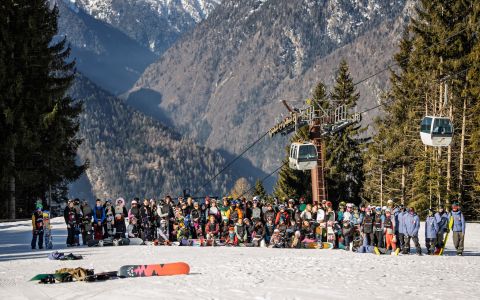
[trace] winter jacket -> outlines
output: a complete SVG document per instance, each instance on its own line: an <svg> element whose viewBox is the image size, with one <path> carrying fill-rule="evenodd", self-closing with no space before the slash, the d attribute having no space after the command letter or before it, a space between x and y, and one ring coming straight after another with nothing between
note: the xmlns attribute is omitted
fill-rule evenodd
<svg viewBox="0 0 480 300"><path fill-rule="evenodd" d="M247 241L247 237L248 235L247 230L244 224L238 224L238 222L235 226L235 234L238 241L238 242L242 243Z"/></svg>
<svg viewBox="0 0 480 300"><path fill-rule="evenodd" d="M128 239L129 238L134 238L139 237L139 230L138 225L129 224L127 228Z"/></svg>
<svg viewBox="0 0 480 300"><path fill-rule="evenodd" d="M40 210L36 210L32 215L32 224L33 230L35 230L39 231L43 230L43 212Z"/></svg>
<svg viewBox="0 0 480 300"><path fill-rule="evenodd" d="M361 225L361 224L363 220L360 213L352 213L351 216L351 221L352 225Z"/></svg>
<svg viewBox="0 0 480 300"><path fill-rule="evenodd" d="M438 211L435 215L435 219L438 225L439 231L444 232L447 230L449 215L445 212L442 214L441 215Z"/></svg>
<svg viewBox="0 0 480 300"><path fill-rule="evenodd" d="M384 223L383 222L384 233L387 234L393 234L396 232L396 228L395 217L391 215L390 218L389 218L385 216Z"/></svg>
<svg viewBox="0 0 480 300"><path fill-rule="evenodd" d="M218 235L219 231L219 227L218 223L215 222L215 223L208 222L205 226L205 229L207 234L211 234L215 236Z"/></svg>
<svg viewBox="0 0 480 300"><path fill-rule="evenodd" d="M362 232L365 233L370 234L368 233L373 233L373 220L374 220L372 215L365 215L365 216L363 219L362 228Z"/></svg>
<svg viewBox="0 0 480 300"><path fill-rule="evenodd" d="M395 226L395 233L399 233L401 229L399 225L399 219L401 212L398 208L395 208L392 214L393 218L394 218Z"/></svg>
<svg viewBox="0 0 480 300"><path fill-rule="evenodd" d="M376 213L374 217L373 228L375 232L382 231L383 233L384 223L384 216L378 213Z"/></svg>
<svg viewBox="0 0 480 300"><path fill-rule="evenodd" d="M243 213L241 209L237 208L232 209L230 208L226 213L227 218L235 222L239 219L243 219Z"/></svg>
<svg viewBox="0 0 480 300"><path fill-rule="evenodd" d="M263 225L264 224L258 224L260 225L255 225L255 226L252 233L252 238L264 238L265 234L265 229Z"/></svg>
<svg viewBox="0 0 480 300"><path fill-rule="evenodd" d="M80 216L77 212L76 208L74 207L70 209L71 208L67 206L64 211L64 217L66 224L75 225L73 224L78 224L80 221Z"/></svg>
<svg viewBox="0 0 480 300"><path fill-rule="evenodd" d="M259 207L255 207L253 208L252 209L252 217L251 215L252 220L254 220L261 219L262 215L262 212L260 208Z"/></svg>
<svg viewBox="0 0 480 300"><path fill-rule="evenodd" d="M316 221L318 223L323 223L325 219L325 211L323 209L319 208L317 212Z"/></svg>
<svg viewBox="0 0 480 300"><path fill-rule="evenodd" d="M274 210L267 210L264 214L264 222L266 223L270 217L274 222L275 218L275 214Z"/></svg>
<svg viewBox="0 0 480 300"><path fill-rule="evenodd" d="M95 206L93 209L93 216L94 222L97 224L99 222L103 223L104 222L106 217L105 213L105 209L103 206L97 207L99 206Z"/></svg>
<svg viewBox="0 0 480 300"><path fill-rule="evenodd" d="M130 220L133 216L134 217L139 221L141 221L140 210L141 209L137 206L135 207L131 207L131 208L128 213L128 217Z"/></svg>
<svg viewBox="0 0 480 300"><path fill-rule="evenodd" d="M426 218L425 225L425 238L427 239L431 239L436 238L439 228L436 220L434 216L430 216Z"/></svg>
<svg viewBox="0 0 480 300"><path fill-rule="evenodd" d="M343 213L343 220L347 220L351 222L349 223L352 223L352 218L353 220L352 213L347 211Z"/></svg>
<svg viewBox="0 0 480 300"><path fill-rule="evenodd" d="M81 207L83 218L84 221L87 222L91 222L93 213L92 208L87 204L83 205Z"/></svg>
<svg viewBox="0 0 480 300"><path fill-rule="evenodd" d="M353 235L353 229L351 225L347 225L342 228L342 235L345 237L349 237L350 239Z"/></svg>
<svg viewBox="0 0 480 300"><path fill-rule="evenodd" d="M398 231L400 234L404 234L405 216L409 213L405 212L400 212L398 215Z"/></svg>
<svg viewBox="0 0 480 300"><path fill-rule="evenodd" d="M211 207L207 209L207 218L208 218L212 215L214 216L216 221L219 222L221 221L221 213L219 208L217 207Z"/></svg>
<svg viewBox="0 0 480 300"><path fill-rule="evenodd" d="M227 206L219 205L219 208L222 220L227 220L229 219L227 215L228 211L229 211L229 207Z"/></svg>
<svg viewBox="0 0 480 300"><path fill-rule="evenodd" d="M300 216L302 220L310 220L312 219L312 215L311 212L310 212L306 210L302 211L302 212Z"/></svg>
<svg viewBox="0 0 480 300"><path fill-rule="evenodd" d="M280 218L284 217L284 222L285 224L289 223L289 217L288 212L284 211L282 214L282 212L278 212L275 219L275 223L277 226L280 222Z"/></svg>
<svg viewBox="0 0 480 300"><path fill-rule="evenodd" d="M343 222L344 214L344 212L342 211L338 211L337 214L337 218L338 222Z"/></svg>
<svg viewBox="0 0 480 300"><path fill-rule="evenodd" d="M452 227L453 232L460 232L465 233L465 221L463 213L461 211L457 211L457 212L452 211L451 214L454 220L453 225L453 229Z"/></svg>
<svg viewBox="0 0 480 300"><path fill-rule="evenodd" d="M403 233L407 236L413 237L414 236L418 236L418 232L420 227L420 220L417 214L406 213L404 218Z"/></svg>

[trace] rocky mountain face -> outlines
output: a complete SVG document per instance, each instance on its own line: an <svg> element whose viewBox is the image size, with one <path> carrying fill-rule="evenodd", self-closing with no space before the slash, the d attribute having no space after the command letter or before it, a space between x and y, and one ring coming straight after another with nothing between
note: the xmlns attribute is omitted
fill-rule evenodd
<svg viewBox="0 0 480 300"><path fill-rule="evenodd" d="M74 3L79 7L95 18L105 22L120 30L142 45L149 48L154 53L161 54L184 33L192 29L198 23L207 17L220 2L220 0L66 0Z"/></svg>
<svg viewBox="0 0 480 300"><path fill-rule="evenodd" d="M298 0L284 1L262 0L224 0L210 15L207 19L171 47L154 64L150 65L131 91L127 102L139 109L157 107L157 115L168 115L171 123L183 133L195 139L198 143L214 149L223 149L232 153L238 153L272 126L285 110L278 100L287 99L292 105L301 106L319 79L331 85L340 60L345 58L350 66L352 75L355 81L376 72L389 64L414 2L407 0L361 0L353 1L331 0ZM248 153L248 158L261 169L270 171L280 165L287 139L278 137L274 140L266 139ZM359 110L376 105L386 84L389 74L385 72L357 86L361 96Z"/></svg>
<svg viewBox="0 0 480 300"><path fill-rule="evenodd" d="M86 76L94 82L111 93L116 94L122 93L128 90L135 82L143 72L147 66L153 62L157 57L155 54L121 31L106 23L91 16L81 9L69 2L57 1L59 9L59 35L66 37L72 48L72 57L76 59L78 69Z"/></svg>
<svg viewBox="0 0 480 300"><path fill-rule="evenodd" d="M134 110L122 101L105 92L83 76L79 75L70 93L74 98L84 102L84 111L80 118L80 129L79 136L84 140L78 151L80 161L89 160L89 168L86 173L88 180L82 179L71 188L75 196L90 195L86 192L90 187L94 196L103 198L124 197L156 197L168 195L181 196L183 189L196 190L221 169L227 160L222 153L200 146L189 139L182 138L179 134L154 119ZM227 171L219 176L201 192L201 194L220 195L227 192L233 185L235 178ZM243 163L250 172L256 168ZM261 172L257 170L257 176L263 176Z"/></svg>
<svg viewBox="0 0 480 300"><path fill-rule="evenodd" d="M137 80L148 65L152 63L181 36L193 28L206 17L216 6L221 0L50 0L51 4L57 4L60 10L59 29L59 35L67 37L72 46L72 56L77 59L77 66L82 73L104 89L116 95L126 92Z"/></svg>

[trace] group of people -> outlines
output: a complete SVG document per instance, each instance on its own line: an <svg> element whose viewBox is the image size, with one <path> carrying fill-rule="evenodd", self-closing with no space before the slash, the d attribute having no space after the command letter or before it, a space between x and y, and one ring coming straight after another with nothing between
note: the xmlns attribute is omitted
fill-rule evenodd
<svg viewBox="0 0 480 300"><path fill-rule="evenodd" d="M401 251L405 254L410 253L410 244L413 240L418 256L422 254L418 238L420 225L420 219L413 208L406 208L401 205L396 206L390 199L384 207L366 206L340 202L336 211L329 200L316 204L308 204L302 197L298 201L291 199L282 204L266 203L257 196L250 200L224 197L221 202L207 197L203 203L196 202L192 198L173 200L169 195L160 200L145 199L141 202L138 198L132 199L128 210L125 199L120 198L115 201L97 199L94 208L90 207L87 201L69 200L64 215L68 230L67 246L79 245L79 236L81 232L83 245L92 239L98 240L108 238L120 239L125 238L138 238L164 245L178 244L187 246L191 240L211 241L212 246L216 243L231 246L245 246L283 248L301 248L316 242L321 248L324 242L332 243L335 248L358 251L374 247L388 251ZM436 212L429 210L425 228L425 237L427 254L434 254L435 250L441 248L450 218L453 219L453 240L458 255L462 255L465 229L465 220L456 202L449 213L443 207L439 207Z"/></svg>

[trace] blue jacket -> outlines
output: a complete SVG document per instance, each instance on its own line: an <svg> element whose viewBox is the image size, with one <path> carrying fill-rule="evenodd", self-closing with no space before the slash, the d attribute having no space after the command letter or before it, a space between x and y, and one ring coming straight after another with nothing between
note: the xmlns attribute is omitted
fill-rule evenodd
<svg viewBox="0 0 480 300"><path fill-rule="evenodd" d="M425 238L428 239L434 239L439 231L439 227L436 220L434 216L430 216L429 218L428 216L425 222Z"/></svg>
<svg viewBox="0 0 480 300"><path fill-rule="evenodd" d="M465 233L465 221L463 213L461 211L457 211L457 212L452 211L451 214L454 219L453 228L452 230L455 232L460 232Z"/></svg>
<svg viewBox="0 0 480 300"><path fill-rule="evenodd" d="M439 231L444 231L444 233L447 229L449 216L445 211L442 215L438 211L435 215L435 218L439 228Z"/></svg>
<svg viewBox="0 0 480 300"><path fill-rule="evenodd" d="M404 224L403 228L404 232L403 233L407 236L413 237L414 236L418 236L418 232L420 227L420 220L417 214L413 213L415 214L406 213L404 217Z"/></svg>
<svg viewBox="0 0 480 300"><path fill-rule="evenodd" d="M93 209L93 218L95 223L101 222L102 223L104 222L106 217L105 212L105 208L102 206L98 207L95 205ZM99 211L99 213L101 216L100 220L97 215L97 211Z"/></svg>
<svg viewBox="0 0 480 300"><path fill-rule="evenodd" d="M399 233L404 234L405 232L404 228L405 222L405 215L409 213L404 212L400 212L398 215L398 220L397 224L398 231Z"/></svg>

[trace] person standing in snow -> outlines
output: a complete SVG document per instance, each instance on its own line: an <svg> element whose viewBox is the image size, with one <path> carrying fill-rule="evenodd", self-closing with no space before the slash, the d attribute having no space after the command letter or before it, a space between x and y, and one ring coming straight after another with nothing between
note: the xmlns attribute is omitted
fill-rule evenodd
<svg viewBox="0 0 480 300"><path fill-rule="evenodd" d="M455 202L452 206L452 210L451 215L453 218L453 229L452 227L453 235L453 242L457 252L458 257L463 255L464 247L465 225L465 221L464 216L460 209L459 205Z"/></svg>
<svg viewBox="0 0 480 300"><path fill-rule="evenodd" d="M440 205L437 209L437 213L435 215L435 219L437 223L438 227L438 230L436 239L437 245L435 246L439 249L443 247L444 236L447 231L449 216L449 214L445 212L444 208Z"/></svg>
<svg viewBox="0 0 480 300"><path fill-rule="evenodd" d="M427 255L433 255L435 251L436 240L439 229L438 225L433 213L433 210L429 209L427 217L425 223L425 239L427 251Z"/></svg>
<svg viewBox="0 0 480 300"><path fill-rule="evenodd" d="M65 222L67 225L67 242L66 242L68 247L74 246L76 245L75 236L75 232L76 228L75 228L80 222L80 216L78 213L73 200L69 199L71 200L68 200L68 204L64 211L64 216Z"/></svg>
<svg viewBox="0 0 480 300"><path fill-rule="evenodd" d="M363 245L373 245L374 238L373 227L373 217L371 214L371 208L367 207L365 211L365 215L363 219L363 221L361 225L361 231L363 235Z"/></svg>
<svg viewBox="0 0 480 300"><path fill-rule="evenodd" d="M384 232L386 244L385 248L388 249L395 251L397 247L396 246L396 237L395 233L396 229L395 217L393 216L392 216L390 208L387 208L385 212L385 218L383 228L384 226Z"/></svg>
<svg viewBox="0 0 480 300"><path fill-rule="evenodd" d="M32 249L36 249L37 239L38 237L38 247L39 249L43 249L44 226L43 221L43 210L42 212L43 207L41 203L37 203L36 208L32 215L32 236L31 247Z"/></svg>
<svg viewBox="0 0 480 300"><path fill-rule="evenodd" d="M420 246L418 237L418 233L420 226L420 220L413 207L410 207L409 212L405 215L404 222L404 243L403 254L410 254L410 240L414 240L413 241L415 245L417 255L422 255L421 247Z"/></svg>

